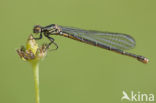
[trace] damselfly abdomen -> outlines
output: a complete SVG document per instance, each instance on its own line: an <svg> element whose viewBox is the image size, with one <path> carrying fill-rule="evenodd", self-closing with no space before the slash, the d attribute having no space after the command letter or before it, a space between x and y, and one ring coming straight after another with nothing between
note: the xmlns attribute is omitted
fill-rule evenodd
<svg viewBox="0 0 156 103"><path fill-rule="evenodd" d="M70 38L76 40L93 45L99 47L112 51L119 53L123 55L129 56L135 58L140 61L144 63L148 63L148 59L143 56L138 55L131 53L123 51L126 50L134 48L136 44L135 40L130 36L129 35L120 33L104 32L92 30L85 30L77 28L61 26L54 24L52 24L44 27L43 27L39 25L36 25L33 30L34 33L38 34L38 33L40 34L39 38L35 38L36 40L41 39L43 34L44 34L45 38L46 36L50 41L49 45L48 43L48 49L50 45L53 44L57 47L56 48L57 50L58 46L54 41L54 38L50 37L50 35L58 35Z"/></svg>

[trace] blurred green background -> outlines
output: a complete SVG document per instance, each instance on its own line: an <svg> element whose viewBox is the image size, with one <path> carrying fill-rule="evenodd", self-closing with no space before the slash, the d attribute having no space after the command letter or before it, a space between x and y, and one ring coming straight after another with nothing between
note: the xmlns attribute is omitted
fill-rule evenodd
<svg viewBox="0 0 156 103"><path fill-rule="evenodd" d="M28 35L32 33L32 29L34 25L39 24L45 26L51 24L59 24L59 25L76 27L84 29L89 29L105 31L118 32L130 34L132 36L136 39L137 45L135 49L128 51L148 57L151 61L147 64L143 64L132 58L115 53L66 38L58 36L53 36L59 46L58 51L49 52L47 57L40 64L40 89L41 103L120 103L123 90L129 93L132 91L144 93L152 93L156 95L156 50L155 46L156 42L156 0L0 0L0 59L0 103L35 103L34 96L34 84L31 66L27 63L22 61L16 53L16 49L25 44ZM39 42L47 42L49 41L45 38Z"/></svg>

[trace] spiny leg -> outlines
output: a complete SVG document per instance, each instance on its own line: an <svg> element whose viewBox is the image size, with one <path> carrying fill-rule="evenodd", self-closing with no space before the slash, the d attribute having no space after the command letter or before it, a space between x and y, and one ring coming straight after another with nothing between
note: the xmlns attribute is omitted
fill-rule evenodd
<svg viewBox="0 0 156 103"><path fill-rule="evenodd" d="M58 49L58 45L54 42L55 40L55 39L49 36L46 37L50 40L50 42L47 47L48 49L52 43L53 44L57 47L54 49L51 50L57 50Z"/></svg>

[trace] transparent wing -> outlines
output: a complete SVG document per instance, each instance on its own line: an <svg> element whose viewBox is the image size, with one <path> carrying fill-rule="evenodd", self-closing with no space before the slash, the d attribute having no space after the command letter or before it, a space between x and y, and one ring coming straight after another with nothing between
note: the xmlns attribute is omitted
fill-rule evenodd
<svg viewBox="0 0 156 103"><path fill-rule="evenodd" d="M84 30L76 28L68 27L61 27L63 32L64 32L70 35L74 35L74 36L82 38L93 41L94 42L107 46L113 48L121 49L122 50L126 50L134 48L136 44L135 40L130 36L126 34L118 33L104 32L89 30Z"/></svg>

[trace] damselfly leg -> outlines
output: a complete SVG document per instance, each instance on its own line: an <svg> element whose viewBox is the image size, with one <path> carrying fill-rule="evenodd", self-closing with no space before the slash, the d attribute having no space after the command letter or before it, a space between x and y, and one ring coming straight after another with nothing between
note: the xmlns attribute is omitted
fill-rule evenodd
<svg viewBox="0 0 156 103"><path fill-rule="evenodd" d="M50 42L47 46L47 50L49 48L51 44L54 44L56 48L54 49L50 49L53 50L57 50L58 48L58 47L57 43L53 42L55 41L55 39L51 37L48 35L49 36L45 36L50 40ZM40 36L36 38L33 39L38 40L42 39L42 33L40 33Z"/></svg>
<svg viewBox="0 0 156 103"><path fill-rule="evenodd" d="M57 50L58 48L58 47L57 43L53 42L55 41L55 39L49 36L46 37L50 40L50 42L47 47L48 49L52 43L53 44L57 47L54 49L50 49L53 50Z"/></svg>

